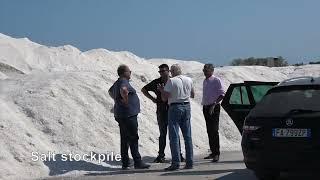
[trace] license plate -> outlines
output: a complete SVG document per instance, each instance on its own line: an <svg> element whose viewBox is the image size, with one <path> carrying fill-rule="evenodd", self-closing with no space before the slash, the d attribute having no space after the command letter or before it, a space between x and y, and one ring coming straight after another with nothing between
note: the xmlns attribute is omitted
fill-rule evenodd
<svg viewBox="0 0 320 180"><path fill-rule="evenodd" d="M311 137L311 129L301 129L285 128L274 128L272 132L274 138L275 137Z"/></svg>

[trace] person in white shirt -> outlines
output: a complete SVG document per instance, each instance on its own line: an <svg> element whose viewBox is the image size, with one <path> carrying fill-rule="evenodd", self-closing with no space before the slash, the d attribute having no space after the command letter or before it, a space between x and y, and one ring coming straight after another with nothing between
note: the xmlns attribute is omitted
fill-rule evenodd
<svg viewBox="0 0 320 180"><path fill-rule="evenodd" d="M191 117L190 98L194 98L194 91L192 79L183 75L182 74L181 67L177 64L172 65L170 70L172 77L167 82L165 86L158 86L158 88L161 93L162 100L164 101L168 100L169 107L168 116L169 137L170 141L170 145L172 160L171 165L167 168L165 170L171 171L179 169L180 165L180 159L179 132L179 126L181 130L184 138L185 144L186 158L186 162L185 169L193 169L193 149L191 131Z"/></svg>

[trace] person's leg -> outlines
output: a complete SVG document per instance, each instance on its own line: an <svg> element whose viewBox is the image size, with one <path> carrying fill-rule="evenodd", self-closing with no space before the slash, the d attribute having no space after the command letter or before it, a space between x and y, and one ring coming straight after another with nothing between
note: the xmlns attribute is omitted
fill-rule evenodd
<svg viewBox="0 0 320 180"><path fill-rule="evenodd" d="M181 141L179 137L179 144L180 150L179 148L180 152L179 150L180 154L180 162L185 162L185 160L182 153L181 148L182 150Z"/></svg>
<svg viewBox="0 0 320 180"><path fill-rule="evenodd" d="M209 145L211 151L211 155L210 155L205 159L210 158L211 158L215 147L214 140L214 123L212 117L213 116L209 114L209 112L210 106L203 106L203 114L205 119L207 132L208 135Z"/></svg>
<svg viewBox="0 0 320 180"><path fill-rule="evenodd" d="M220 155L220 150L219 135L219 131L218 133L219 127L219 123L220 109L220 105L216 105L215 110L214 108L214 112L212 116L213 127L212 131L213 135L213 142L214 146L213 151L212 150L213 155Z"/></svg>
<svg viewBox="0 0 320 180"><path fill-rule="evenodd" d="M169 131L170 147L172 159L171 166L175 168L179 167L180 163L180 158L179 149L180 149L178 141L179 141L179 126L178 122L179 122L181 118L182 112L178 105L174 105L169 107L168 118L169 116L168 123Z"/></svg>
<svg viewBox="0 0 320 180"><path fill-rule="evenodd" d="M166 138L168 126L168 109L164 109L161 114L164 116L161 116L161 126L159 125L161 127L162 131L162 141L161 145L162 143L160 150L161 148L161 152L163 152L163 157L165 156L164 152L166 145ZM183 162L186 160L183 157L181 150L181 144L180 139L179 137L180 157L180 161ZM159 155L160 157L160 153L159 151Z"/></svg>
<svg viewBox="0 0 320 180"><path fill-rule="evenodd" d="M160 134L159 139L159 149L158 156L159 158L163 158L165 157L165 153L164 153L166 145L166 139L168 123L168 113L167 111L163 111L159 110L157 113L157 118L159 129Z"/></svg>
<svg viewBox="0 0 320 180"><path fill-rule="evenodd" d="M130 163L129 159L128 150L129 147L128 142L127 138L128 139L125 132L126 132L126 128L121 119L117 119L117 120L119 124L120 134L120 138L121 148L120 146L121 155L122 167L124 168L129 166L129 161Z"/></svg>
<svg viewBox="0 0 320 180"><path fill-rule="evenodd" d="M141 162L141 156L139 152L138 143L139 136L138 135L138 127L137 116L133 116L126 119L126 133L128 137L128 141L130 148L132 156L134 160L135 164Z"/></svg>
<svg viewBox="0 0 320 180"><path fill-rule="evenodd" d="M193 164L193 145L192 141L191 124L191 111L190 104L186 105L183 105L184 111L183 115L179 123L184 139L185 143L186 159L186 168L192 168Z"/></svg>
<svg viewBox="0 0 320 180"><path fill-rule="evenodd" d="M138 125L137 116L138 115L127 118L126 127L127 125L127 132L126 132L128 135L129 144L132 156L134 160L134 165L135 169L146 169L150 167L151 166L142 162L140 152L139 154L138 142L139 138L138 133Z"/></svg>

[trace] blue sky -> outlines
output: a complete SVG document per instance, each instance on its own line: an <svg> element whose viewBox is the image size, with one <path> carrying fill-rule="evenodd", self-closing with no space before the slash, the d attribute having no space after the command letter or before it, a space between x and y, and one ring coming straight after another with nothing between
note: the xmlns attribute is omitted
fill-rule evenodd
<svg viewBox="0 0 320 180"><path fill-rule="evenodd" d="M271 0L265 1L243 0L239 1L231 0L131 0L6 0L0 0L0 33L16 37L27 37L33 41L46 45L53 46L68 44L75 46L83 51L95 48L104 48L117 51L124 50L130 51L143 58L171 58L209 62L219 65L229 64L232 59L250 57L283 56L291 63L314 60L320 60L320 25L319 21L320 15L320 0Z"/></svg>

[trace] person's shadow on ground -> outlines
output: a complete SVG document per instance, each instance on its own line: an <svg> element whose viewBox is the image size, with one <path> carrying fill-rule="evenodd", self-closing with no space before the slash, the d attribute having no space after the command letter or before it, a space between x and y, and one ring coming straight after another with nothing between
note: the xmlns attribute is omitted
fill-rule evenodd
<svg viewBox="0 0 320 180"><path fill-rule="evenodd" d="M242 176L247 177L248 172L249 173L247 169L224 169L222 170L192 170L184 171L168 172L160 175L163 176L194 176L205 175L209 175L225 173L234 173L239 176L236 177L240 177Z"/></svg>
<svg viewBox="0 0 320 180"><path fill-rule="evenodd" d="M53 160L46 161L42 162L49 168L49 175L52 176L64 174L71 171L75 170L82 171L109 171L118 169L116 168L111 168L89 162L82 160L77 161L73 159L67 159L67 161L65 157L62 157L62 154L56 154L55 157L55 161Z"/></svg>
<svg viewBox="0 0 320 180"><path fill-rule="evenodd" d="M62 154L56 154L55 157L55 161L53 160L43 161L43 162L49 169L49 176L61 175L75 170L80 171L91 171L96 172L98 171L102 173L106 173L112 171L116 171L121 170L121 161L108 161L106 160L102 162L104 162L111 166L112 167L107 167L100 164L96 164L88 161L81 160L77 161L74 159L66 159L65 155L63 158ZM142 160L147 163L152 163L155 158L156 157L146 156L141 158L143 159ZM132 167L133 165L133 160L131 159L130 159ZM115 157L112 158L115 159Z"/></svg>
<svg viewBox="0 0 320 180"><path fill-rule="evenodd" d="M237 173L234 175L240 176L242 177L247 175L247 171L249 170L241 169L236 169L216 170L184 170L182 169L178 171L166 171L163 169L142 169L135 170L137 169L133 169L129 170L123 170L107 172L94 172L85 174L85 176L103 176L124 175L135 174L152 173L156 173L160 172L163 173L158 176L191 176L204 175L208 175L224 173L232 172ZM152 163L154 159L154 157L144 157L143 160L148 163ZM210 164L210 162L198 162L195 164L202 164L207 163L205 164ZM237 163L235 162L229 161L231 162L223 162L226 163ZM170 161L167 162L170 163Z"/></svg>

